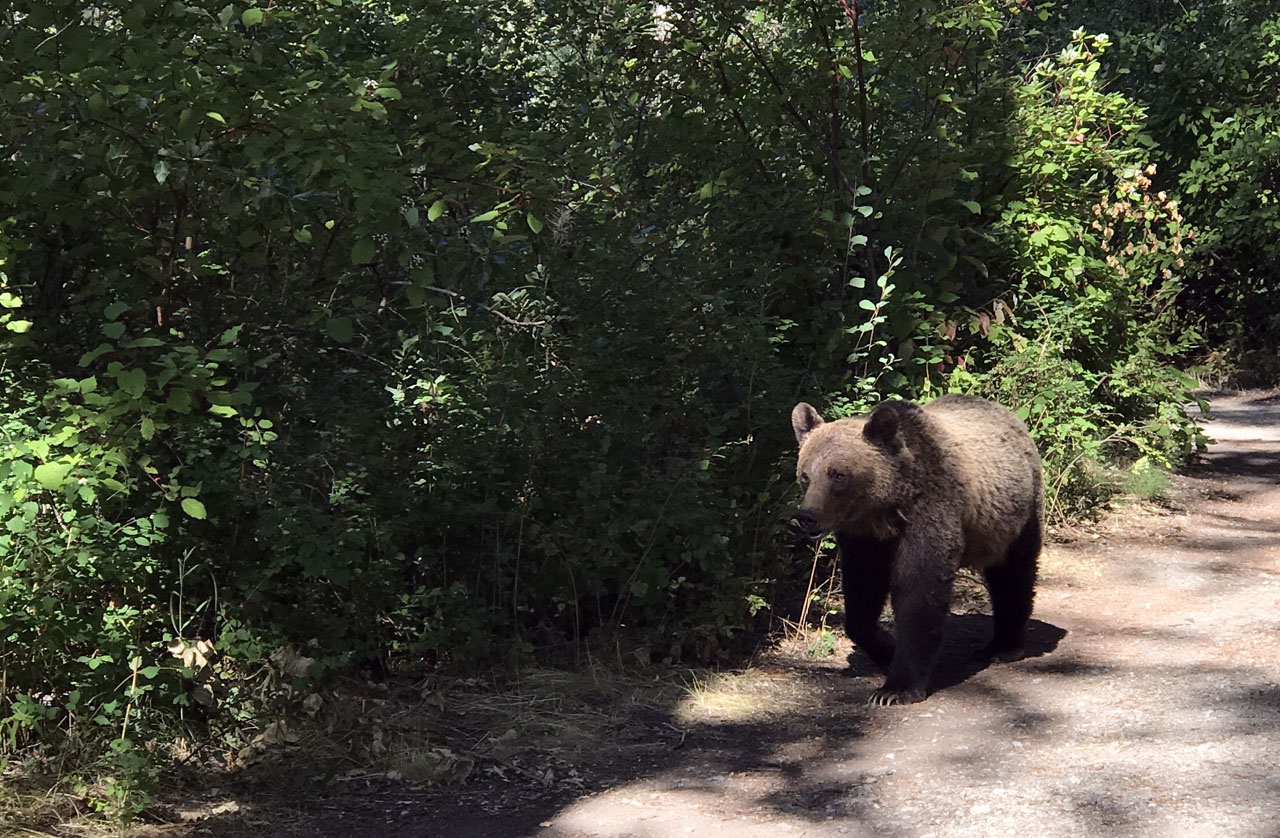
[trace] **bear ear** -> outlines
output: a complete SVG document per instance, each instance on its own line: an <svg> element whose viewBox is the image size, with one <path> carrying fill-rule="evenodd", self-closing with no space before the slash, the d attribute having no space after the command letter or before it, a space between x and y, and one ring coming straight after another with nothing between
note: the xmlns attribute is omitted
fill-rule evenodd
<svg viewBox="0 0 1280 838"><path fill-rule="evenodd" d="M873 443L889 444L895 440L899 425L899 405L894 402L885 402L876 407L864 426L863 431L864 438Z"/></svg>
<svg viewBox="0 0 1280 838"><path fill-rule="evenodd" d="M802 402L796 405L792 412L791 419L798 445L803 446L805 440L813 430L825 422L813 407L807 403Z"/></svg>

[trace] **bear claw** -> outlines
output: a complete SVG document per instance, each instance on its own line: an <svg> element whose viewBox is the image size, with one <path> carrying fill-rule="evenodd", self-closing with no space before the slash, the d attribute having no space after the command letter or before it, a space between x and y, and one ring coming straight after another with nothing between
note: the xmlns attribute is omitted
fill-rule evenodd
<svg viewBox="0 0 1280 838"><path fill-rule="evenodd" d="M867 706L878 707L912 704L922 702L926 696L925 691L920 689L896 690L881 688L873 692L867 702Z"/></svg>

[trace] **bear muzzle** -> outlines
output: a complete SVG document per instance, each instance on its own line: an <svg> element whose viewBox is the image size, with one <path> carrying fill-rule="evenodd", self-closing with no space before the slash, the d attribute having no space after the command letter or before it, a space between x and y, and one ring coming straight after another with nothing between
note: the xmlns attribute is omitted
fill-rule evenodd
<svg viewBox="0 0 1280 838"><path fill-rule="evenodd" d="M816 510L806 507L802 507L797 510L794 517L797 523L802 530L809 536L818 536L822 531L819 520L819 514Z"/></svg>

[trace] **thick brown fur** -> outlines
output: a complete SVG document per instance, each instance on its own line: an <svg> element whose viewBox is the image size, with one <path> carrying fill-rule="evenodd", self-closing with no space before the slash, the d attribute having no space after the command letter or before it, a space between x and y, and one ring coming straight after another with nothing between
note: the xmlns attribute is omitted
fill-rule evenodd
<svg viewBox="0 0 1280 838"><path fill-rule="evenodd" d="M941 642L956 570L966 565L982 572L992 599L995 632L987 654L1004 661L1023 657L1024 631L1031 612L1043 521L1042 460L1023 423L1007 409L977 397L948 395L922 406L906 402L885 402L868 416L826 422L804 402L793 409L792 422L800 448L796 473L806 493L796 519L812 533L834 532L843 563L847 630L853 642L888 672L885 684L871 698L873 705L923 701ZM896 629L892 637L878 625L886 597L892 597Z"/></svg>

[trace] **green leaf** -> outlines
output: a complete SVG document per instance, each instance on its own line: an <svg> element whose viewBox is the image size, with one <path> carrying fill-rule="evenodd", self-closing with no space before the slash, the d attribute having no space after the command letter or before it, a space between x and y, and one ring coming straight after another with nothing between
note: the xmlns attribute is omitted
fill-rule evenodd
<svg viewBox="0 0 1280 838"><path fill-rule="evenodd" d="M117 375L117 384L120 390L135 398L141 397L145 389L147 378L145 371L138 369L122 370Z"/></svg>
<svg viewBox="0 0 1280 838"><path fill-rule="evenodd" d="M92 350L83 354L76 364L81 367L86 367L102 355L112 350L112 345L107 343L102 343Z"/></svg>
<svg viewBox="0 0 1280 838"><path fill-rule="evenodd" d="M5 324L6 328L11 331L20 334L28 332L33 324L31 321L23 320L15 320Z"/></svg>
<svg viewBox="0 0 1280 838"><path fill-rule="evenodd" d="M238 415L234 407L227 405L218 405L216 404L209 407L209 412L219 416L228 417L233 417Z"/></svg>
<svg viewBox="0 0 1280 838"><path fill-rule="evenodd" d="M351 261L353 265L361 265L369 263L373 261L375 254L375 246L373 241L369 239L361 239L354 244L351 251Z"/></svg>
<svg viewBox="0 0 1280 838"><path fill-rule="evenodd" d="M427 217L429 222L433 222L440 218L444 213L446 209L446 205L445 200L441 199L434 202L428 210Z"/></svg>
<svg viewBox="0 0 1280 838"><path fill-rule="evenodd" d="M980 214L981 210L981 206L978 202L966 200L963 200L959 203L974 214Z"/></svg>
<svg viewBox="0 0 1280 838"><path fill-rule="evenodd" d="M100 667L103 663L110 663L114 662L111 656L107 655L100 655L102 656L86 657L79 658L79 660L87 664L90 670L95 670Z"/></svg>
<svg viewBox="0 0 1280 838"><path fill-rule="evenodd" d="M153 439L155 432L155 424L153 419L150 416L142 418L140 428L141 434L144 440L149 440Z"/></svg>
<svg viewBox="0 0 1280 838"><path fill-rule="evenodd" d="M181 501L181 507L186 514L192 518L199 520L205 520L207 517L206 509L202 502L194 498L187 497Z"/></svg>
<svg viewBox="0 0 1280 838"><path fill-rule="evenodd" d="M372 93L375 97L387 99L402 99L402 94L397 88L390 86L380 86Z"/></svg>
<svg viewBox="0 0 1280 838"><path fill-rule="evenodd" d="M34 471L34 479L46 490L56 490L64 484L68 475L72 468L71 464L62 462L40 464Z"/></svg>
<svg viewBox="0 0 1280 838"><path fill-rule="evenodd" d="M11 309L17 308L22 305L22 299L19 297L8 292L0 292L0 307Z"/></svg>
<svg viewBox="0 0 1280 838"><path fill-rule="evenodd" d="M248 8L241 14L241 22L248 28L262 23L264 16L263 10L256 8Z"/></svg>
<svg viewBox="0 0 1280 838"><path fill-rule="evenodd" d="M102 327L102 331L105 336L112 339L118 339L123 336L125 329L125 325L120 322L117 321L105 323Z"/></svg>
<svg viewBox="0 0 1280 838"><path fill-rule="evenodd" d="M147 389L147 373L142 370L121 370L115 377L115 384L134 398L141 398L143 390Z"/></svg>
<svg viewBox="0 0 1280 838"><path fill-rule="evenodd" d="M501 212L498 210L493 210L474 217L470 220L474 223L482 223L494 220L500 216Z"/></svg>
<svg viewBox="0 0 1280 838"><path fill-rule="evenodd" d="M375 118L380 118L385 117L386 113L385 106L380 102L369 99L358 99L350 109L352 112L366 111L371 111Z"/></svg>
<svg viewBox="0 0 1280 838"><path fill-rule="evenodd" d="M528 212L526 218L527 223L531 231L535 234L537 234L541 232L544 226L541 220L531 212Z"/></svg>
<svg viewBox="0 0 1280 838"><path fill-rule="evenodd" d="M226 121L224 117L219 113L210 111L206 113L207 117L221 124L225 125Z"/></svg>
<svg viewBox="0 0 1280 838"><path fill-rule="evenodd" d="M167 394L166 404L169 409L175 412L183 414L190 414L193 403L191 392L185 389L173 389Z"/></svg>
<svg viewBox="0 0 1280 838"><path fill-rule="evenodd" d="M347 343L351 341L354 335L354 330L352 320L347 316L331 318L328 322L327 327L327 331L330 337L341 343Z"/></svg>
<svg viewBox="0 0 1280 838"><path fill-rule="evenodd" d="M859 307L865 310L874 311L876 307L875 303L870 300L866 299L859 300Z"/></svg>

